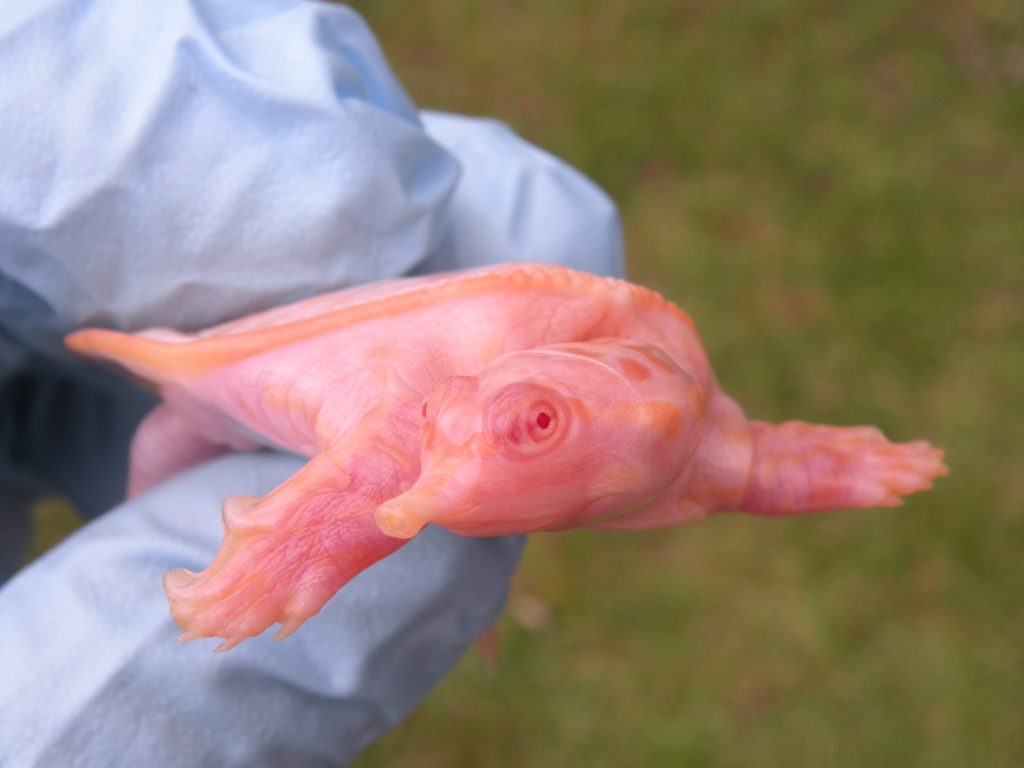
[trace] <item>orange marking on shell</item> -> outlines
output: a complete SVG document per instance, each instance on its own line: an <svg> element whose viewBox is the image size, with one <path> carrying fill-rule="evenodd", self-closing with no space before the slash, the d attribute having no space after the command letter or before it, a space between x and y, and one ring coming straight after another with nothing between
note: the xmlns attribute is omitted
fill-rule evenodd
<svg viewBox="0 0 1024 768"><path fill-rule="evenodd" d="M630 423L654 431L658 431L665 439L672 439L679 435L685 425L685 414L680 406L672 402L660 400L638 402L620 402L615 408L612 415L615 420L621 423Z"/></svg>
<svg viewBox="0 0 1024 768"><path fill-rule="evenodd" d="M635 488L643 482L644 477L641 473L625 464L614 464L591 482L587 488L587 496L593 498L599 498L628 492Z"/></svg>
<svg viewBox="0 0 1024 768"><path fill-rule="evenodd" d="M684 415L682 409L676 404L665 401L649 401L641 404L639 409L644 423L648 428L660 431L667 439L672 439L679 435L684 425Z"/></svg>
<svg viewBox="0 0 1024 768"><path fill-rule="evenodd" d="M623 374L627 379L635 381L641 381L649 379L652 373L650 369L641 363L626 357L621 357L615 360Z"/></svg>
<svg viewBox="0 0 1024 768"><path fill-rule="evenodd" d="M643 345L635 344L629 346L641 354L656 367L664 371L674 372L676 368L675 364L660 350L654 347Z"/></svg>

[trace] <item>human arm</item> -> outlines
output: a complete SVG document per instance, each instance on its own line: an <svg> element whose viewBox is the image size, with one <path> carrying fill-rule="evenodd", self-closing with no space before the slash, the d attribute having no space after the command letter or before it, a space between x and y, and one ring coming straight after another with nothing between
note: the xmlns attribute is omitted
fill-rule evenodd
<svg viewBox="0 0 1024 768"><path fill-rule="evenodd" d="M44 156L24 154L17 197L0 198L0 269L35 309L7 315L4 328L19 344L63 365L73 383L88 375L56 347L63 331L87 322L131 329L154 324L193 328L306 293L424 268L468 265L497 252L506 260L580 258L596 272L622 269L615 209L588 181L493 123L450 116L425 123L444 151L429 139L383 66L369 33L345 8L263 1L245 5L246 24L208 3L171 3L180 34L163 44L183 52L137 91L128 90L123 108L155 93L196 114L161 123L168 106L140 124L152 131L109 156L101 142L124 112L58 112L37 117L67 127L71 150L54 140L51 154L68 163L49 197L51 208L25 206L24 199L42 200ZM219 502L227 495L260 493L295 468L293 456L242 453L215 460L118 507L53 549L0 591L0 763L15 765L81 764L210 765L337 765L404 717L499 612L523 540L469 540L433 531L349 584L300 634L279 645L259 637L227 655L211 654L209 642L179 646L159 583L165 569L208 563L220 538ZM54 14L32 30L57 47L92 31L81 19L103 7L118 9L118 24L149 24L158 8L107 2L84 6L50 2ZM357 167L350 169L342 140L344 128L366 131ZM59 96L65 85L62 68L7 104L40 92ZM0 131L28 146L35 140L23 122L4 119ZM509 200L515 183L527 189L519 208L493 205L481 188ZM55 431L40 454L51 455L65 439ZM82 167L107 172L106 179L74 177ZM79 411L67 414L67 426L92 423ZM91 478L83 472L68 489L87 489ZM354 107L358 115L338 116L338 103ZM102 156L79 163L92 145ZM191 82L200 90L178 95Z"/></svg>

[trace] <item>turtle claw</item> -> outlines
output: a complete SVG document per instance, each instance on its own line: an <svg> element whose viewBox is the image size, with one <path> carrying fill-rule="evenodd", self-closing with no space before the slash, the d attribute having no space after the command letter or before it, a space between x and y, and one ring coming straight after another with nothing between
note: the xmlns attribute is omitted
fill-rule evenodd
<svg viewBox="0 0 1024 768"><path fill-rule="evenodd" d="M282 622L277 632L273 638L273 642L278 642L288 637L304 624L305 620L304 617L291 619Z"/></svg>
<svg viewBox="0 0 1024 768"><path fill-rule="evenodd" d="M314 614L357 573L399 548L404 542L381 534L372 515L381 500L352 487L349 476L339 471L336 461L317 458L263 498L237 496L227 499L223 504L224 539L220 550L211 564L199 574L180 569L167 573L164 583L173 618L182 630L182 642L206 636L224 639L217 651L228 651L246 638L258 635L275 623L282 624L276 639L289 635Z"/></svg>

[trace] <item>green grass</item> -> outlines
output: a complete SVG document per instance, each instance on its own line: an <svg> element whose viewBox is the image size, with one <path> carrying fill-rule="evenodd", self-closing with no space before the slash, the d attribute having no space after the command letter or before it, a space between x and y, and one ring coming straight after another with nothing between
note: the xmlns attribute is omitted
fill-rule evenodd
<svg viewBox="0 0 1024 768"><path fill-rule="evenodd" d="M1014 766L1024 764L1024 535L1024 8L1019 2L706 2L695 0L471 2L361 3L402 81L420 106L498 117L598 180L622 208L631 275L683 305L697 321L723 385L754 417L879 424L894 439L928 438L946 448L952 475L904 508L782 521L724 518L686 529L644 534L576 533L533 537L501 627L503 643L495 675L471 652L408 722L357 760L357 766ZM538 600L551 616L537 621Z"/></svg>
<svg viewBox="0 0 1024 768"><path fill-rule="evenodd" d="M879 424L893 439L925 437L946 448L952 475L904 508L779 521L729 516L684 529L642 534L574 533L533 537L500 627L503 643L494 675L472 651L409 721L358 759L356 766L762 766L927 766L1024 766L1024 81L1024 6L1017 0L864 1L528 0L519 3L452 0L386 1L360 4L401 79L420 106L498 117L595 178L622 207L631 277L662 291L694 315L723 385L754 417ZM43 509L59 528L64 512Z"/></svg>

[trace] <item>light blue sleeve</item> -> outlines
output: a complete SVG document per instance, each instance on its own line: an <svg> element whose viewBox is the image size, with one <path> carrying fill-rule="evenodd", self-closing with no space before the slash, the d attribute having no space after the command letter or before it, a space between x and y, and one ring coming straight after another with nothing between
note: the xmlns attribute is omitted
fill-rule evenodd
<svg viewBox="0 0 1024 768"><path fill-rule="evenodd" d="M492 121L415 112L389 72L367 28L346 8L303 2L173 2L154 4L77 1L26 4L0 18L0 71L26 71L25 82L0 81L0 146L18 145L16 193L0 188L0 337L11 350L8 373L31 373L40 360L60 368L69 391L97 374L64 357L55 343L65 328L94 322L129 328L158 324L195 327L310 292L401 273L511 260L555 261L610 274L621 272L621 248L614 206L584 177ZM227 456L190 471L101 516L0 587L0 766L337 766L402 720L500 612L523 538L465 539L433 528L353 580L294 636L276 645L263 635L225 654L212 654L213 640L179 645L159 583L171 567L201 568L212 559L220 540L219 504L226 495L261 495L300 466L296 457L268 453ZM59 454L72 467L80 454L124 441L128 431L97 417L92 400L54 397L63 417L56 423L49 407L22 424L40 455ZM12 433L0 436L0 447L21 444ZM0 495L0 538L6 512ZM12 111L32 101L29 114Z"/></svg>
<svg viewBox="0 0 1024 768"><path fill-rule="evenodd" d="M224 457L178 477L103 516L13 578L0 592L0 762L5 768L67 766L225 767L230 766L338 766L402 719L499 613L522 543L516 538L465 540L436 527L426 530L398 553L355 578L293 637L275 645L269 632L221 655L213 652L213 640L179 644L162 595L161 577L169 567L203 568L221 541L218 500L235 493L262 495L303 465L297 457L265 453Z"/></svg>
<svg viewBox="0 0 1024 768"><path fill-rule="evenodd" d="M391 73L368 27L350 8L298 0L171 0L145 4L127 0L37 0L4 4L0 17L0 143L4 177L0 189L0 270L43 298L72 326L101 325L134 330L157 322L180 329L197 329L330 286L339 287L402 274L436 249L459 164L424 134L414 107Z"/></svg>
<svg viewBox="0 0 1024 768"><path fill-rule="evenodd" d="M459 160L464 169L443 234L441 246L417 270L436 271L515 261L541 261L616 277L625 276L620 219L616 207L599 187L561 160L521 139L506 125L496 120L425 111L420 115L428 133Z"/></svg>

